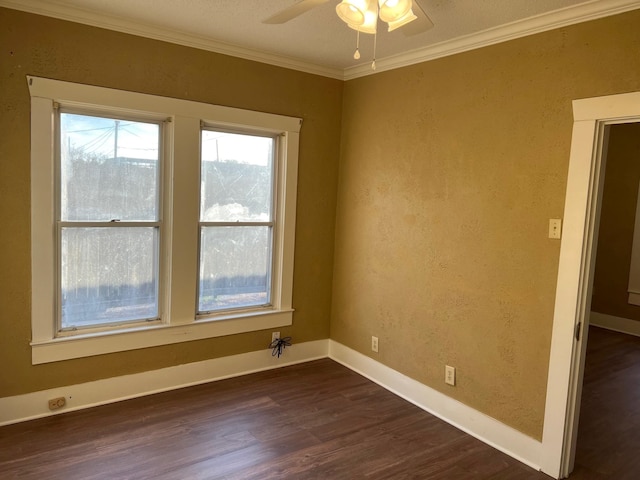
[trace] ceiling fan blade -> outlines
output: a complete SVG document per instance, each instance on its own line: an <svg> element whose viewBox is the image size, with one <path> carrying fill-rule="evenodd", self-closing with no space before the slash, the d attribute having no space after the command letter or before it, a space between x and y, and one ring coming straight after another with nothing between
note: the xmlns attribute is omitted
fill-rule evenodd
<svg viewBox="0 0 640 480"><path fill-rule="evenodd" d="M434 24L417 0L413 0L413 13L416 15L417 19L405 25L401 29L405 36L411 36L419 34L424 32L428 30L434 26Z"/></svg>
<svg viewBox="0 0 640 480"><path fill-rule="evenodd" d="M331 0L301 0L262 21L265 24L280 24L285 23L322 4L326 3Z"/></svg>

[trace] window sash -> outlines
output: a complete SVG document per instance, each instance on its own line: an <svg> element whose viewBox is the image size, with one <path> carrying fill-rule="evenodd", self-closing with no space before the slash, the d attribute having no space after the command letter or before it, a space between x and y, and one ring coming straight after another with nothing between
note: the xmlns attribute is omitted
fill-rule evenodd
<svg viewBox="0 0 640 480"><path fill-rule="evenodd" d="M226 225L201 226L199 230L199 255L196 315L199 320L240 311L248 311L273 308L272 300L274 295L274 260L273 256L274 234L271 222L266 222L262 224L240 225L242 224ZM218 229L236 230L240 232L247 228L266 228L263 232L254 232L254 241L262 235L266 235L266 244L267 252L262 256L240 251L240 255L244 256L243 269L244 274L253 267L254 269L262 263L264 273L252 271L253 275L245 275L244 281L240 278L215 277L214 284L218 282L218 286L211 286L207 289L203 288L207 279L203 278L207 264L215 263L217 257L209 254L205 260L206 253L202 245L206 230L211 234ZM222 296L221 305L217 307L218 301L205 301L205 289L210 294L216 292ZM227 254L227 258L232 257L234 252L224 252L220 256ZM228 267L227 273L233 273L233 266ZM241 300L244 294L249 296L245 301ZM224 296L225 290L231 290L228 295ZM221 269L216 269L215 274L221 273ZM219 245L224 248L224 242L220 241ZM264 289L257 288L264 284ZM250 298L253 292L255 298ZM202 308L208 304L209 308ZM256 260L260 263L256 266ZM225 278L230 285L226 284Z"/></svg>
<svg viewBox="0 0 640 480"><path fill-rule="evenodd" d="M108 330L128 328L162 322L163 314L164 282L163 273L164 267L161 259L164 246L162 217L164 203L163 172L165 163L164 158L164 121L141 116L122 114L108 110L100 112L90 108L69 108L55 104L54 135L55 159L55 212L56 219L55 254L56 258L55 273L55 330L57 338L82 333L96 333ZM93 221L63 220L62 199L62 171L63 167L62 156L62 114L101 118L121 122L137 122L157 125L157 160L154 183L155 197L154 202L155 218L151 220L123 221L117 218ZM152 281L155 299L153 308L155 315L147 317L143 315L136 318L119 321L96 321L95 317L87 319L79 325L64 326L63 309L64 305L63 292L63 231L77 229L97 229L154 228L153 255L151 270L153 274ZM115 152L119 145L115 143ZM114 152L114 162L116 157Z"/></svg>
<svg viewBox="0 0 640 480"><path fill-rule="evenodd" d="M213 318L220 315L225 315L235 311L247 311L273 308L273 300L276 295L276 286L274 280L277 276L275 272L275 260L274 249L276 245L275 229L277 228L276 220L277 210L278 175L279 153L279 136L245 129L227 129L201 123L200 141L202 146L204 132L226 133L254 137L268 138L272 140L271 148L269 152L270 172L269 193L270 197L268 217L270 221L209 221L203 220L203 203L205 183L203 176L204 161L202 147L201 148L199 163L200 167L200 178L199 203L200 207L198 227L198 274L196 304L196 318L200 319ZM202 242L204 229L217 228L268 227L268 246L266 276L267 289L265 302L247 303L242 305L202 309L203 303L203 258L204 254Z"/></svg>
<svg viewBox="0 0 640 480"><path fill-rule="evenodd" d="M56 313L56 329L59 335L69 335L79 331L83 333L101 331L106 329L123 328L138 325L143 325L161 321L162 314L161 291L160 284L161 280L160 249L160 226L159 222L127 224L88 222L77 223L59 222L57 230L57 264ZM131 318L126 318L121 314L119 319L107 318L103 321L94 320L98 315L107 315L107 310L101 312L97 307L99 303L108 304L109 300L100 295L100 290L114 291L131 290L135 285L125 284L100 283L100 268L114 268L113 263L105 265L104 258L97 258L98 262L103 261L94 267L77 260L65 266L65 240L62 235L67 234L67 242L73 241L73 231L80 232L85 231L90 235L96 235L98 230L102 231L99 236L103 241L107 231L114 232L123 228L129 230L152 230L151 246L152 252L151 264L143 264L133 265L135 273L135 268L149 269L150 277L146 283L151 283L146 289L152 288L153 302L151 309L154 315L135 315ZM73 278L65 275L69 268L85 273L88 268L94 275L98 272L97 284L91 285L90 278L86 279L85 284L77 288L84 289L87 297L92 297L90 303L95 304L93 315L78 319L72 324L64 325L65 316L64 312L66 303L67 310L71 308L76 310L81 309L78 304L70 299L65 303L65 295L70 296L70 291L65 292L65 281L73 283ZM125 302L132 299L126 297L117 302L111 301L113 308L127 309L135 306ZM98 293L91 295L87 292L97 289ZM125 277L124 280L131 281L131 277ZM122 273L116 269L114 275ZM68 291L70 286L68 282L66 286ZM99 239L99 245L103 246ZM127 263L131 262L126 258Z"/></svg>

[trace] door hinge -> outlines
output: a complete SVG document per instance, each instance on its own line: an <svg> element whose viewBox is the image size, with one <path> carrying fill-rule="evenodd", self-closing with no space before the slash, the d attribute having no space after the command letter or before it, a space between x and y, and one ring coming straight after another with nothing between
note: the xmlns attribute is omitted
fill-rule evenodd
<svg viewBox="0 0 640 480"><path fill-rule="evenodd" d="M581 331L581 322L579 322L576 326L575 335L576 341L580 341Z"/></svg>

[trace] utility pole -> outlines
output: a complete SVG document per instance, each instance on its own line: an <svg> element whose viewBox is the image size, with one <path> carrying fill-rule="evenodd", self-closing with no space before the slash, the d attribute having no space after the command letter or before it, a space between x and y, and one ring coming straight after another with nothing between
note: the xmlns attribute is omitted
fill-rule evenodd
<svg viewBox="0 0 640 480"><path fill-rule="evenodd" d="M115 161L118 157L118 132L120 120L116 120L115 122L115 126L114 145L114 159Z"/></svg>

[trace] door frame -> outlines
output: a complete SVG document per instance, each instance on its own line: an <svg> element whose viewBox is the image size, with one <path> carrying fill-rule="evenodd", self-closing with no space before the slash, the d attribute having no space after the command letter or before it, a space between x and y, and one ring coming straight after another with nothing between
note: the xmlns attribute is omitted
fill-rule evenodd
<svg viewBox="0 0 640 480"><path fill-rule="evenodd" d="M586 341L576 340L576 330L586 333L588 325L598 220L603 180L603 157L607 126L640 121L640 92L583 99L573 101L573 113L574 119L564 213L564 223L561 242L552 334L540 466L542 471L555 478L566 478L572 469L577 435L577 425Z"/></svg>

